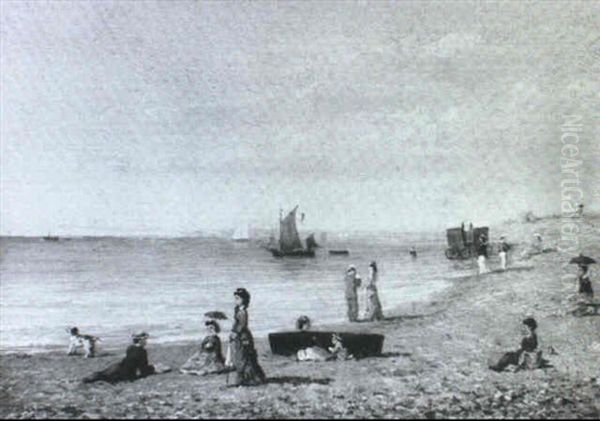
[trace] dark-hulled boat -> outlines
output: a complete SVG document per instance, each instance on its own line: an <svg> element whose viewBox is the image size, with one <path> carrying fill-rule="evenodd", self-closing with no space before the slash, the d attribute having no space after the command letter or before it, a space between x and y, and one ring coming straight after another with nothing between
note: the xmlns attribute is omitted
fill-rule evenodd
<svg viewBox="0 0 600 421"><path fill-rule="evenodd" d="M343 250L339 249L341 250L329 250L329 254L332 255L349 255L349 251L344 249Z"/></svg>
<svg viewBox="0 0 600 421"><path fill-rule="evenodd" d="M275 354L287 356L295 355L300 350L313 346L317 346L326 349L332 346L332 335L336 333L341 336L342 342L347 351L356 358L361 358L380 355L383 347L384 336L379 334L363 333L338 332L328 331L290 331L288 332L282 332L272 333L268 335L271 351Z"/></svg>
<svg viewBox="0 0 600 421"><path fill-rule="evenodd" d="M314 244L316 244L313 237L312 241L309 239L306 249L303 245L298 234L296 223L296 212L299 206L297 206L284 218L282 220L280 215L280 236L278 245L267 247L274 257L315 257Z"/></svg>

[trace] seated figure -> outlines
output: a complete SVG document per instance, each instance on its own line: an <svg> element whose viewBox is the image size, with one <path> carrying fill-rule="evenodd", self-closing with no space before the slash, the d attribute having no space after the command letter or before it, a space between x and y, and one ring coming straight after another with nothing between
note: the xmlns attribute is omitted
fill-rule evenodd
<svg viewBox="0 0 600 421"><path fill-rule="evenodd" d="M532 318L527 318L523 321L526 331L519 349L515 351L505 353L496 364L490 366L489 368L495 371L501 372L509 366L514 365L516 370L523 369L533 369L538 368L543 364L542 355L542 351L538 349L538 342L536 333L537 325L536 321Z"/></svg>
<svg viewBox="0 0 600 421"><path fill-rule="evenodd" d="M70 338L69 347L67 353L70 356L77 355L77 350L81 347L84 351L84 358L91 358L95 357L96 348L96 344L100 339L97 337L92 335L82 334L79 331L78 327L73 327L68 330L70 334Z"/></svg>
<svg viewBox="0 0 600 421"><path fill-rule="evenodd" d="M209 374L215 374L224 372L225 368L225 360L222 353L222 348L220 339L218 335L220 328L219 324L214 320L205 321L205 325L208 331L208 335L204 338L198 351L191 356L179 370L181 373L201 376Z"/></svg>
<svg viewBox="0 0 600 421"><path fill-rule="evenodd" d="M332 346L327 349L333 355L335 360L344 360L353 359L353 356L349 354L348 350L343 346L342 338L337 334L334 333L332 336Z"/></svg>
<svg viewBox="0 0 600 421"><path fill-rule="evenodd" d="M147 353L145 348L147 340L149 336L147 333L143 332L132 336L134 342L127 349L125 358L101 371L95 373L83 379L83 383L90 383L98 381L105 381L111 383L115 383L121 381L131 381L157 373L170 371L168 367L149 365Z"/></svg>

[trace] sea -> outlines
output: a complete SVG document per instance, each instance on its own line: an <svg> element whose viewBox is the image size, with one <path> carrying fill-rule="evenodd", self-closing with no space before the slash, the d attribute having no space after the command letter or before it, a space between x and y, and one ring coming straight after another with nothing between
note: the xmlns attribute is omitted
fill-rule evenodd
<svg viewBox="0 0 600 421"><path fill-rule="evenodd" d="M384 313L399 307L424 302L450 285L450 274L472 273L472 262L449 261L444 257L445 237L433 234L329 235L315 258L275 258L256 241L237 243L225 238L136 238L104 237L62 238L58 241L48 241L41 238L6 237L0 239L0 352L30 352L66 348L68 341L67 327L78 326L81 332L100 336L102 346L110 347L128 342L132 333L143 331L149 332L154 344L197 340L205 334L204 313L211 311L223 311L229 318L220 322L225 333L230 329L234 305L233 291L240 286L251 292L250 327L256 337L266 336L270 332L294 329L296 318L306 314L315 326L345 321L346 314L343 278L349 264L355 265L363 279L367 278L369 261L376 260L379 268L378 290ZM329 255L328 249L348 249L348 256ZM418 256L415 260L408 253L412 245L418 250Z"/></svg>

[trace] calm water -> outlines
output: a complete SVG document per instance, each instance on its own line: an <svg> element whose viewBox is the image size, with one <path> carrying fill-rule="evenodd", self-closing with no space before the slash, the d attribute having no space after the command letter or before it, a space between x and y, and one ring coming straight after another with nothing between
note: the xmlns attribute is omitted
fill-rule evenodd
<svg viewBox="0 0 600 421"><path fill-rule="evenodd" d="M104 346L127 341L130 333L142 330L150 331L154 343L197 338L204 334L203 315L206 311L220 310L232 317L234 288L245 287L252 293L250 326L257 337L272 331L292 328L298 315L306 314L317 324L344 320L343 274L349 264L355 264L365 279L369 260L376 259L380 268L379 291L384 311L400 304L427 300L430 295L449 285L447 279L450 270L456 273L457 266L443 258L444 239L410 239L389 236L374 238L360 238L329 240L329 248L349 248L351 256L330 256L322 248L315 259L276 259L254 243L238 244L215 238L157 239L103 238L65 240L50 242L37 239L2 238L0 264L1 295L0 316L0 349L6 351L65 346L67 341L66 327L77 325L83 332L101 335ZM417 245L420 257L414 261L408 254L408 246ZM231 326L229 320L221 324L225 332Z"/></svg>

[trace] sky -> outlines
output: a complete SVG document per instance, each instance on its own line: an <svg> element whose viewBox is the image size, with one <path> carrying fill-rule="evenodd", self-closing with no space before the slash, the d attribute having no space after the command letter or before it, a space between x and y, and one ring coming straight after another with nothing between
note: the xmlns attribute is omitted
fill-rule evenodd
<svg viewBox="0 0 600 421"><path fill-rule="evenodd" d="M585 209L600 211L600 133L598 127L600 80L600 2L465 2L303 1L291 2L143 1L5 1L1 2L0 235L182 235L230 229L246 221L256 228L275 228L280 208L287 210L298 204L310 228L334 231L375 230L404 231L433 231L459 225L464 219L492 225L531 212L540 215L561 213L561 127L567 114L582 116L576 155Z"/></svg>

